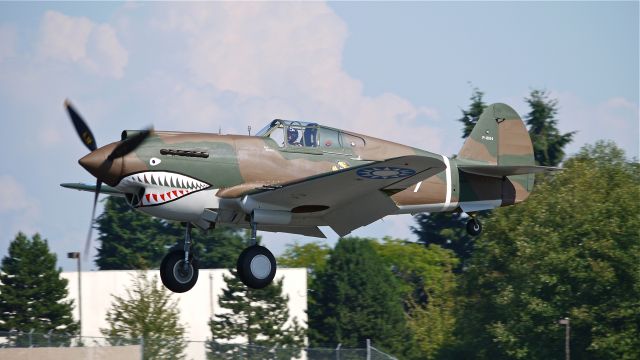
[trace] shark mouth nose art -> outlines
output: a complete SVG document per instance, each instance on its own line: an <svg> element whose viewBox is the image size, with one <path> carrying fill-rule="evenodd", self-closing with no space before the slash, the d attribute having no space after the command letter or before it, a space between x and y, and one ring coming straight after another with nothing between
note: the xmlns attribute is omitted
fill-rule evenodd
<svg viewBox="0 0 640 360"><path fill-rule="evenodd" d="M210 185L204 182L182 174L160 171L155 171L151 172L143 172L130 175L123 178L118 186L127 187L142 187L145 189L144 194L140 199L139 206L149 206L160 205L181 198L190 194L210 187Z"/></svg>

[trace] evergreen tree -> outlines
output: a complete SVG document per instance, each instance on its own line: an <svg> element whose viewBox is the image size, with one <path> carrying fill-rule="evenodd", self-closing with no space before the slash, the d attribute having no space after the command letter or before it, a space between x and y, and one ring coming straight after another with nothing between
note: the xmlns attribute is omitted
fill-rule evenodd
<svg viewBox="0 0 640 360"><path fill-rule="evenodd" d="M530 105L531 111L525 116L525 121L529 128L529 133L533 143L535 160L539 165L548 166L556 166L564 159L564 147L571 142L575 131L563 134L561 134L557 128L558 121L555 117L558 111L558 103L557 99L549 99L548 93L543 90L532 90L529 97L524 99Z"/></svg>
<svg viewBox="0 0 640 360"><path fill-rule="evenodd" d="M418 214L414 217L417 223L417 227L411 227L412 232L418 236L417 242L429 247L431 245L437 245L445 249L453 251L460 260L459 265L461 268L470 257L473 251L473 237L468 234L466 230L466 224L467 218L463 217L462 213L423 213Z"/></svg>
<svg viewBox="0 0 640 360"><path fill-rule="evenodd" d="M240 254L246 247L250 246L250 236L241 230L223 226L217 226L216 228L207 231L203 231L199 229L193 229L192 234L193 245L192 249L196 255L199 268L219 269L224 268L231 268L236 266L237 259ZM177 222L169 222L168 225L181 243L186 228ZM260 244L260 236L256 241Z"/></svg>
<svg viewBox="0 0 640 360"><path fill-rule="evenodd" d="M104 211L97 219L97 228L99 232L100 247L97 254L96 263L101 270L124 270L157 268L168 250L177 240L173 235L166 232L163 221L133 210L126 202L124 198L116 197L108 197L105 202Z"/></svg>
<svg viewBox="0 0 640 360"><path fill-rule="evenodd" d="M462 292L463 310L458 318L458 335L461 342L450 358L503 359L559 359L563 357L564 327L558 324L559 318L571 318L571 356L580 359L640 359L640 244L638 232L640 225L640 168L637 162L626 161L621 150L611 143L600 143L585 148L577 156L565 162L564 171L544 179L526 202L512 208L495 210L487 222L486 231L479 239L468 270L462 274Z"/></svg>
<svg viewBox="0 0 640 360"><path fill-rule="evenodd" d="M161 220L131 209L124 199L119 197L108 197L105 204L103 213L97 219L99 238L101 245L98 249L96 263L101 270L128 269L147 269L159 267L160 262L172 246L183 242L185 229L180 223ZM192 229L193 250L198 258L199 268L224 268L235 266L236 259L247 243L239 231L230 228L220 227L208 232Z"/></svg>
<svg viewBox="0 0 640 360"><path fill-rule="evenodd" d="M470 98L471 103L467 110L462 110L463 116L457 120L463 124L463 133L462 138L467 138L470 134L482 113L487 106L483 100L484 93L476 87L472 87L472 94Z"/></svg>
<svg viewBox="0 0 640 360"><path fill-rule="evenodd" d="M56 267L56 255L50 252L47 241L36 234L30 239L22 233L18 233L14 240L9 245L8 255L3 258L0 274L0 331L18 330L25 332L33 331L42 334L47 333L51 330L61 333L75 334L78 330L78 324L72 318L73 300L65 300L68 295L67 285L68 281L60 277L61 269ZM24 339L10 339L17 345L22 344Z"/></svg>
<svg viewBox="0 0 640 360"><path fill-rule="evenodd" d="M262 359L289 359L299 356L300 348L304 346L305 331L299 324L295 318L289 323L288 295L282 295L282 278L262 289L251 289L242 284L232 268L230 276L223 276L227 286L219 300L219 307L228 310L221 314L217 314L209 323L213 339L208 343L209 353L209 358L214 359L226 358L231 359L241 358ZM247 346L229 345L227 341L242 338ZM219 340L226 340L220 344Z"/></svg>
<svg viewBox="0 0 640 360"><path fill-rule="evenodd" d="M401 293L396 280L388 267L384 266L383 260L375 251L371 240L355 238L341 238L331 253L325 268L318 276L316 283L316 291L310 293L315 300L309 304L309 335L312 346L336 346L339 342L345 347L365 347L367 339L371 339L377 348L397 356L408 353L414 345L406 324Z"/></svg>
<svg viewBox="0 0 640 360"><path fill-rule="evenodd" d="M157 277L148 278L142 271L135 279L133 287L126 289L126 297L113 296L114 300L110 309L107 313L106 320L110 327L101 329L101 333L108 338L109 342L113 345L126 341L137 343L141 338L143 343L143 359L185 359L184 351L186 344L183 339L185 331L184 326L179 323L179 311L177 305L177 300L172 300L172 293L159 284Z"/></svg>

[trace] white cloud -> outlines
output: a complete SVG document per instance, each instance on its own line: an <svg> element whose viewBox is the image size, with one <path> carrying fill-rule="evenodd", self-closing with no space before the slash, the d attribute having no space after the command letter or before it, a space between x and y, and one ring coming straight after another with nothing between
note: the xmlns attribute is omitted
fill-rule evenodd
<svg viewBox="0 0 640 360"><path fill-rule="evenodd" d="M576 153L582 145L603 139L616 141L617 145L626 150L628 156L639 157L639 127L640 109L636 103L622 97L613 97L599 103L590 103L570 92L552 92L551 96L559 100L559 109L558 116L560 129L564 132L579 129L572 143L568 147L569 153Z"/></svg>
<svg viewBox="0 0 640 360"><path fill-rule="evenodd" d="M97 24L85 17L71 17L55 11L47 11L42 19L40 31L40 36L37 46L38 53L42 58L77 63L95 73L105 76L121 78L128 61L128 54L125 48L120 44L115 31L109 24Z"/></svg>
<svg viewBox="0 0 640 360"><path fill-rule="evenodd" d="M13 177L5 175L0 175L0 213L12 211L21 211L33 207L33 203L28 198L24 189Z"/></svg>
<svg viewBox="0 0 640 360"><path fill-rule="evenodd" d="M8 175L0 175L0 224L3 231L0 235L3 241L11 237L19 231L30 233L35 232L36 226L34 222L37 218L40 211L37 202L29 197L23 186L13 177ZM5 232L10 230L10 234Z"/></svg>
<svg viewBox="0 0 640 360"><path fill-rule="evenodd" d="M189 79L178 79L180 92L171 96L171 101L182 103L176 107L192 110L181 114L186 121L193 118L200 127L204 115L217 116L209 121L220 123L223 118L227 123L223 128L227 129L231 120L233 129L243 133L250 122L255 127L276 117L317 121L325 124L438 151L442 148L441 131L426 124L438 118L435 110L418 106L394 94L386 93L375 96L364 96L362 83L345 72L342 66L342 54L348 34L346 24L325 3L207 3L167 8L164 16L152 22L154 26L187 43L177 48L187 48L182 56L188 68ZM209 96L185 96L208 88ZM216 111L202 112L213 103L217 103Z"/></svg>
<svg viewBox="0 0 640 360"><path fill-rule="evenodd" d="M0 62L7 58L11 57L15 55L16 31L14 27L7 25L0 25Z"/></svg>

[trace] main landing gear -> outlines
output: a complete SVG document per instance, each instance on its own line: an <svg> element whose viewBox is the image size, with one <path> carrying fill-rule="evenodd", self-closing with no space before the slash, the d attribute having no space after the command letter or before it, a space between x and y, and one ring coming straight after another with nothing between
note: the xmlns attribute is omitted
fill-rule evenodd
<svg viewBox="0 0 640 360"><path fill-rule="evenodd" d="M192 241L191 236L192 224L187 222L183 247L174 247L163 259L160 266L160 274L163 285L173 292L182 293L191 289L197 281L198 277L198 263L191 250ZM271 252L265 247L257 245L256 237L257 235L257 224L251 221L251 246L247 247L239 256L237 262L237 273L240 280L247 286L254 289L260 289L265 287L271 283L275 275L276 269L276 263L275 258Z"/></svg>
<svg viewBox="0 0 640 360"><path fill-rule="evenodd" d="M466 224L466 229L468 234L472 236L476 236L480 234L482 231L482 226L481 222L477 220L474 216L470 215L470 217Z"/></svg>
<svg viewBox="0 0 640 360"><path fill-rule="evenodd" d="M175 247L163 258L160 267L160 274L162 282L166 288L177 293L182 293L191 289L197 281L198 277L198 265L196 260L191 251L192 242L191 237L192 223L187 223L183 248Z"/></svg>
<svg viewBox="0 0 640 360"><path fill-rule="evenodd" d="M265 247L257 245L256 237L257 233L257 224L251 221L251 246L247 247L240 255L237 261L237 273L240 280L247 286L254 289L260 289L265 287L271 283L275 275L276 269L276 263L275 258L271 252Z"/></svg>

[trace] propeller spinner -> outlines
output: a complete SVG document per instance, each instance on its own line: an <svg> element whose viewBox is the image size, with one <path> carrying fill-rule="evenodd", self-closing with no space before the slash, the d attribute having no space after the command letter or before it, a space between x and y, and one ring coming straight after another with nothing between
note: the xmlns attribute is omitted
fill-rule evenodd
<svg viewBox="0 0 640 360"><path fill-rule="evenodd" d="M64 105L78 135L83 143L91 152L78 161L81 165L97 178L95 190L90 226L85 245L84 253L86 259L91 245L91 238L97 202L103 180L109 184L117 182L117 175L112 168L117 168L122 157L135 150L151 133L151 128L141 131L135 135L117 143L111 144L101 148L98 148L93 134L84 120L71 104L69 100L65 100Z"/></svg>

